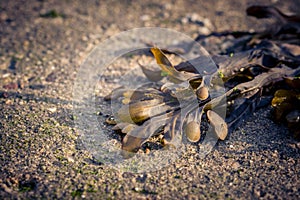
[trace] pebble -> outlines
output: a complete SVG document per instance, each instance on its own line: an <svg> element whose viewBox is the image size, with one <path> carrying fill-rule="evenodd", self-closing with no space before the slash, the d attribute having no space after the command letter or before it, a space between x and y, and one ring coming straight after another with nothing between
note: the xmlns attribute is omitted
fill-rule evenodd
<svg viewBox="0 0 300 200"><path fill-rule="evenodd" d="M30 178L30 174L25 174L25 180L29 180Z"/></svg>
<svg viewBox="0 0 300 200"><path fill-rule="evenodd" d="M136 178L132 178L131 181L132 184L135 184L136 182Z"/></svg>
<svg viewBox="0 0 300 200"><path fill-rule="evenodd" d="M152 18L148 15L143 15L139 18L143 21L148 21Z"/></svg>
<svg viewBox="0 0 300 200"><path fill-rule="evenodd" d="M234 170L238 170L240 167L240 166L239 162L233 162L231 166Z"/></svg>
<svg viewBox="0 0 300 200"><path fill-rule="evenodd" d="M82 41L86 42L87 40L88 42L88 37L86 36L82 36Z"/></svg>
<svg viewBox="0 0 300 200"><path fill-rule="evenodd" d="M30 42L27 40L26 39L23 43L23 45L24 49L28 49Z"/></svg>
<svg viewBox="0 0 300 200"><path fill-rule="evenodd" d="M148 148L146 148L145 151L146 154L149 154L150 153L150 149Z"/></svg>
<svg viewBox="0 0 300 200"><path fill-rule="evenodd" d="M7 13L2 11L0 15L0 20L3 21L7 20L8 19L8 15L6 14Z"/></svg>
<svg viewBox="0 0 300 200"><path fill-rule="evenodd" d="M182 25L183 24L187 24L189 21L190 20L186 17L183 17L181 20Z"/></svg>
<svg viewBox="0 0 300 200"><path fill-rule="evenodd" d="M6 78L10 76L10 73L6 73L2 75L2 78Z"/></svg>
<svg viewBox="0 0 300 200"><path fill-rule="evenodd" d="M73 157L71 156L67 156L68 163L69 162L74 163L75 161Z"/></svg>
<svg viewBox="0 0 300 200"><path fill-rule="evenodd" d="M22 100L20 100L19 103L19 105L24 105L26 103Z"/></svg>
<svg viewBox="0 0 300 200"><path fill-rule="evenodd" d="M213 30L214 28L214 27L211 21L209 20L211 19L205 18L201 16L196 13L190 13L188 14L184 17L181 19L181 23L186 24L189 22L195 23L201 26L201 27L205 27L209 30Z"/></svg>
<svg viewBox="0 0 300 200"><path fill-rule="evenodd" d="M8 105L12 105L13 104L13 100L9 99L5 101L5 104Z"/></svg>
<svg viewBox="0 0 300 200"><path fill-rule="evenodd" d="M3 86L4 89L13 90L18 89L18 84L16 83L10 83Z"/></svg>
<svg viewBox="0 0 300 200"><path fill-rule="evenodd" d="M53 113L57 111L57 108L55 107L49 107L51 108L47 108L47 110Z"/></svg>
<svg viewBox="0 0 300 200"><path fill-rule="evenodd" d="M171 3L166 3L164 6L165 9L167 10L171 10L173 6Z"/></svg>
<svg viewBox="0 0 300 200"><path fill-rule="evenodd" d="M205 35L207 35L211 33L211 31L206 27L199 27L198 30L199 33Z"/></svg>

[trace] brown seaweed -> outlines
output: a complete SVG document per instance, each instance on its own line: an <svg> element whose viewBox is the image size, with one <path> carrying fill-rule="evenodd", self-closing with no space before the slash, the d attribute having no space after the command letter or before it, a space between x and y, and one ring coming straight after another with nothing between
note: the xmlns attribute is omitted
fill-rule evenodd
<svg viewBox="0 0 300 200"><path fill-rule="evenodd" d="M151 137L158 134L164 134L164 145L178 147L184 138L191 142L199 142L202 134L200 127L205 121L201 120L205 113L210 124L219 139L224 140L229 133L236 128L238 124L259 107L270 103L271 97L276 90L271 104L274 109L275 121L286 123L295 137L299 139L300 107L300 87L299 26L299 16L290 16L286 15L276 8L268 6L252 6L247 9L247 14L259 18L271 17L276 19L279 24L275 32L252 33L242 32L240 34L227 32L235 37L247 37L240 52L229 55L213 55L212 59L219 69L208 71L196 71L197 67L207 64L203 56L190 61L186 61L174 66L163 52L173 53L168 50L161 51L157 46L150 49L161 71L152 71L141 65L142 71L149 80L156 83L154 88L152 84L147 88L143 88L133 91L121 89L117 96L123 96L125 100L116 117L118 122L113 129L119 129L126 134L122 142L123 155L127 158L130 152L135 152ZM224 119L212 109L218 110L218 108L226 108L226 115ZM226 89L223 93L219 91L218 81L223 82ZM288 28L292 28L297 32L287 32ZM168 82L160 82L165 76ZM249 41L255 39L255 46ZM196 39L201 41L201 36Z"/></svg>

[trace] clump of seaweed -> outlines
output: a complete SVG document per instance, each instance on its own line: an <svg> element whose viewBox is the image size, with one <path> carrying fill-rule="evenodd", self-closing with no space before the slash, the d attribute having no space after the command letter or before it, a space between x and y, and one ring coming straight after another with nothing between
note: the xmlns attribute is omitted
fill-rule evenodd
<svg viewBox="0 0 300 200"><path fill-rule="evenodd" d="M201 56L192 62L186 61L174 66L164 52L173 53L168 50L162 50L157 47L152 47L151 52L161 70L154 71L140 64L143 74L154 83L135 90L121 90L122 104L115 117L116 123L112 130L118 130L123 133L122 148L125 158L135 152L152 137L158 135L163 135L162 144L167 147L178 147L184 138L191 143L201 142L202 132L201 123L209 122L209 127L218 139L224 140L229 132L235 129L237 125L251 113L259 107L271 104L274 108L274 120L286 123L295 137L299 139L300 121L300 56L300 37L300 16L287 16L274 7L258 6L252 6L247 9L247 14L259 18L271 17L278 21L273 28L261 33L235 32L215 33L205 36L199 36L196 40L212 36L233 35L238 41L230 48L236 51L227 55L215 55L211 57L219 69L205 74L196 71L195 63L201 63ZM107 96L105 100L110 100L112 96Z"/></svg>

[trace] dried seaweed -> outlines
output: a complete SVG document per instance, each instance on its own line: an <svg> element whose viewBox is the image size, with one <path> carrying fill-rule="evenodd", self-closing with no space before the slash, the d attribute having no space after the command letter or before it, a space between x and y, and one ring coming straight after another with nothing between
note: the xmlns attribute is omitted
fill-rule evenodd
<svg viewBox="0 0 300 200"><path fill-rule="evenodd" d="M272 32L254 33L242 32L238 34L235 32L219 33L219 35L230 34L236 37L246 37L243 44L239 42L240 52L228 55L215 55L211 58L217 64L218 69L203 73L197 72L195 65L203 65L203 56L190 61L186 61L174 66L163 52L173 53L169 50L160 50L157 46L150 49L161 70L153 71L140 64L143 72L148 79L156 84L147 87L132 91L121 88L116 94L123 97L123 104L115 117L118 121L113 130L120 129L125 135L122 142L123 156L128 157L138 150L153 135L163 134L163 144L169 147L178 147L185 138L190 142L199 142L202 134L200 129L201 123L209 122L217 138L224 140L229 132L235 129L239 123L260 106L269 104L275 91L275 95L271 103L275 110L275 121L287 123L294 136L299 138L300 110L300 77L299 37L300 23L300 17L295 15L290 17L273 7L254 6L247 8L247 14L259 18L272 17L278 22ZM225 113L216 113L224 108L227 110L225 120L221 116ZM220 82L224 83L226 91L222 90ZM204 37L219 36L217 34L210 34ZM205 36L199 36L196 40L200 40ZM112 98L107 96L107 100ZM163 78L167 80L162 82Z"/></svg>

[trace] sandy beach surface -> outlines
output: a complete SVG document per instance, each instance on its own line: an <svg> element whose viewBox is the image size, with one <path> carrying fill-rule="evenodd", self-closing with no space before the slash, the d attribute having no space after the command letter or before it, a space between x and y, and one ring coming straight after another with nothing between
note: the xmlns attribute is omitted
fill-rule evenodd
<svg viewBox="0 0 300 200"><path fill-rule="evenodd" d="M194 38L199 34L208 34L213 31L237 31L264 30L272 20L259 20L246 16L245 10L248 6L256 4L265 5L273 5L288 13L299 13L300 5L298 1L286 0L240 1L236 0L218 1L167 0L163 1L101 1L93 0L87 1L71 0L19 0L17 1L0 1L0 158L0 199L7 199L147 199L300 199L300 143L293 138L285 126L273 122L270 113L271 107L266 107L249 114L248 118L224 141L219 141L212 151L204 158L200 158L195 151L187 151L181 158L159 170L141 173L122 172L95 161L91 152L82 147L79 133L74 124L76 119L73 108L73 89L76 76L81 65L93 49L107 39L123 31L141 27L157 27L173 29ZM226 38L211 38L201 43L210 53L219 53ZM110 88L117 85L113 79L119 75L111 70ZM104 120L106 112L99 109L99 121ZM107 93L109 88L101 88Z"/></svg>

